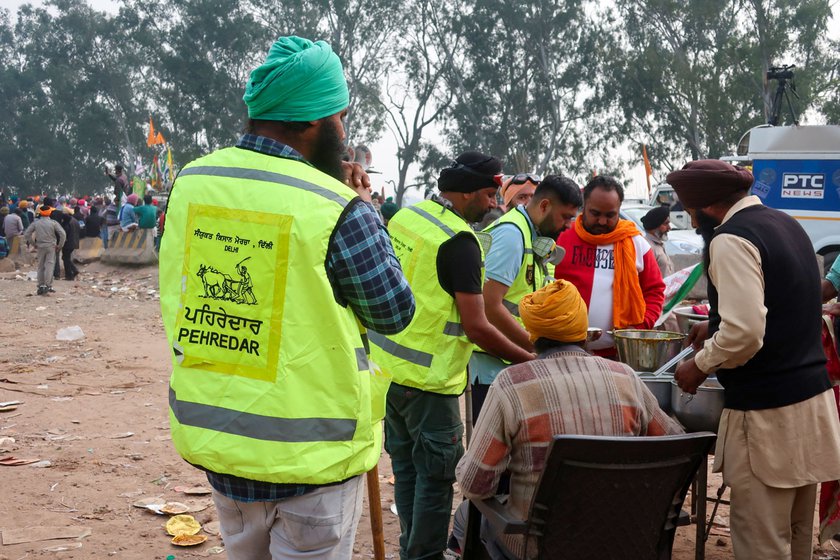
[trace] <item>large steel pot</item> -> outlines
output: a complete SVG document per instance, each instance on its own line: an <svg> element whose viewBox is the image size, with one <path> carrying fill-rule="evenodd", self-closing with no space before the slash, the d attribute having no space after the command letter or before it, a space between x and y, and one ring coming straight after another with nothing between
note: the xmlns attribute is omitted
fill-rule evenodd
<svg viewBox="0 0 840 560"><path fill-rule="evenodd" d="M693 326L698 323L709 319L708 315L703 315L695 313L690 305L685 307L674 308L673 313L675 317L679 328L681 332L688 334Z"/></svg>
<svg viewBox="0 0 840 560"><path fill-rule="evenodd" d="M697 389L697 393L693 396L682 392L675 381L671 381L671 405L673 414L689 432L708 431L717 432L718 427L724 404L724 390L715 377L710 377Z"/></svg>
<svg viewBox="0 0 840 560"><path fill-rule="evenodd" d="M683 341L686 335L677 332L634 329L615 330L613 334L620 361L628 365L636 371L655 371L678 353L681 349Z"/></svg>
<svg viewBox="0 0 840 560"><path fill-rule="evenodd" d="M670 415L671 411L671 382L673 379L673 373L664 373L654 378L650 372L635 372L638 376L655 397L661 409Z"/></svg>

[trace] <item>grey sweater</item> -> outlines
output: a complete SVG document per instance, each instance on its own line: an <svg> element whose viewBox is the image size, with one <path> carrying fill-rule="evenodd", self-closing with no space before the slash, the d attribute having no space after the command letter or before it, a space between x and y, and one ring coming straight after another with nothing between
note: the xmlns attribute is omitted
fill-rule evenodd
<svg viewBox="0 0 840 560"><path fill-rule="evenodd" d="M53 247L58 249L62 248L66 240L66 234L58 222L47 217L39 217L28 227L24 233L25 238L27 242L32 243L33 237L37 247Z"/></svg>

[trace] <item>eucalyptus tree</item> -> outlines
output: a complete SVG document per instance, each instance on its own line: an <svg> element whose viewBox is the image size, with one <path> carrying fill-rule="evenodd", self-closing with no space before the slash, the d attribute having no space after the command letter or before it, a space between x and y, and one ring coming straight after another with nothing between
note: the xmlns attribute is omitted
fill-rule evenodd
<svg viewBox="0 0 840 560"><path fill-rule="evenodd" d="M0 87L6 112L0 122L0 169L4 186L14 186L20 193L87 193L102 189L107 183L102 168L105 161L122 161L133 152L131 137L139 134L138 114L119 32L110 16L93 9L81 0L50 0L41 7L26 5L19 8L14 25L8 12L4 12L0 24L0 50L3 54L0 64Z"/></svg>
<svg viewBox="0 0 840 560"><path fill-rule="evenodd" d="M502 158L508 172L534 170L540 173L579 170L586 167L586 148L590 132L585 123L594 120L597 110L592 104L593 90L590 83L598 63L598 44L601 39L600 23L588 15L593 6L581 0L542 0L526 3L516 3L505 0L465 0L455 16L458 32L464 43L464 48L450 51L453 61L447 80L456 97L449 112L450 120L445 130L453 151L469 148L478 148Z"/></svg>
<svg viewBox="0 0 840 560"><path fill-rule="evenodd" d="M424 147L424 135L439 124L442 117L449 108L454 98L454 91L446 86L446 76L451 70L453 51L459 50L464 37L455 36L450 23L455 6L443 0L411 0L404 4L406 26L402 31L400 40L391 53L392 69L386 76L382 90L382 106L387 116L387 126L397 144L398 178L395 188L396 204L401 207L407 189L425 183L408 184L410 169L419 163Z"/></svg>
<svg viewBox="0 0 840 560"><path fill-rule="evenodd" d="M771 66L792 62L798 66L796 77L799 113L813 106L815 93L823 87L823 70L827 64L825 30L830 12L828 0L709 0L704 2L647 0L617 0L615 7L614 43L607 45L602 77L603 100L610 99L613 107L623 118L616 120L614 134L649 144L649 153L656 169L668 169L687 159L715 158L733 152L739 137L751 127L766 122L775 84L766 80L766 72Z"/></svg>

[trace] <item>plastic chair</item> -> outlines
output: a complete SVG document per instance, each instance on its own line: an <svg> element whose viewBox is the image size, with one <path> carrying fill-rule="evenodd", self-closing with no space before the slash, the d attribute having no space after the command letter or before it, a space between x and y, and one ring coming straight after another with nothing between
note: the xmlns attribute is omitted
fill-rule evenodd
<svg viewBox="0 0 840 560"><path fill-rule="evenodd" d="M675 533L686 493L700 466L706 467L706 459L715 439L711 431L675 436L649 437L555 436L526 522L517 519L495 498L471 503L463 560L474 560L487 557L480 539L476 512L480 512L499 534L524 535L526 544L525 557L558 560L564 559L577 560L670 560ZM509 557L516 557L506 550Z"/></svg>

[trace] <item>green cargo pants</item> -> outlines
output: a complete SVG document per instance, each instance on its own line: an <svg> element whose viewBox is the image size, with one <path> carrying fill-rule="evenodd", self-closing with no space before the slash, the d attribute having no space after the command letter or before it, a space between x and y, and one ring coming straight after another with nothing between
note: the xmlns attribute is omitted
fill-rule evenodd
<svg viewBox="0 0 840 560"><path fill-rule="evenodd" d="M431 393L392 383L388 391L385 424L385 447L391 458L395 481L395 500L401 528L400 543L400 560L441 559L447 543L453 496L453 483L455 479L455 468L464 451L462 443L463 426L460 415L458 398Z"/></svg>

